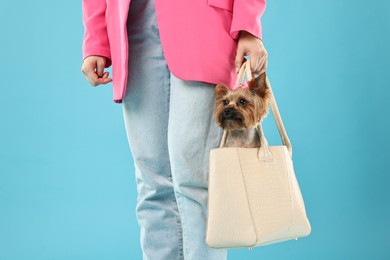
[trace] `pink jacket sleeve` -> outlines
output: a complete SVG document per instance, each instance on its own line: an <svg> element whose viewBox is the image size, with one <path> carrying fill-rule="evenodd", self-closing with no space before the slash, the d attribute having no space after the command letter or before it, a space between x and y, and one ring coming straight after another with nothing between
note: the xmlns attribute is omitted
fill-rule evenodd
<svg viewBox="0 0 390 260"><path fill-rule="evenodd" d="M84 30L83 45L82 49L83 53L83 60L87 57L93 55L103 56L108 58L106 65L106 67L111 66L111 58L110 49L106 26L106 20L105 16L106 10L106 0L82 0L82 9Z"/></svg>
<svg viewBox="0 0 390 260"><path fill-rule="evenodd" d="M265 10L266 6L266 0L235 0L233 6L233 14L232 23L231 27L230 34L233 39L238 39L240 29L248 32L260 39L262 39L262 35L261 18Z"/></svg>

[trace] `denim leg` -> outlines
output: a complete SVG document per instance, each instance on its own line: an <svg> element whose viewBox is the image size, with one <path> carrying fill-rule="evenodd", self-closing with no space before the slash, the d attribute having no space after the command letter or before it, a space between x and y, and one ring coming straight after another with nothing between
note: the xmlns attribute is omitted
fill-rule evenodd
<svg viewBox="0 0 390 260"><path fill-rule="evenodd" d="M217 125L213 117L214 105L214 86L210 84L194 81L184 81L177 78L171 73L171 95L169 113L168 138L168 143L174 187L181 217L183 232L183 247L184 259L189 260L222 260L227 258L227 250L223 249L215 249L208 247L205 241L205 234L207 215L208 176L209 153L211 148L218 147L222 136L222 130Z"/></svg>
<svg viewBox="0 0 390 260"><path fill-rule="evenodd" d="M136 180L138 194L136 210L136 214L140 229L140 239L144 260L170 260L183 259L181 221L173 188L167 140L170 90L170 74L164 59L154 12L154 2L149 0L131 0L128 23L129 49L129 76L126 94L123 100L123 114L128 141L134 160Z"/></svg>

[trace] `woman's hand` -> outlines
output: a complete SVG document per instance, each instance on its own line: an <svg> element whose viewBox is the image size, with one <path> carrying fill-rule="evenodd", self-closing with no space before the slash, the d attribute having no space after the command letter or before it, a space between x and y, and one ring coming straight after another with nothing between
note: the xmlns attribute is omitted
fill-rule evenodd
<svg viewBox="0 0 390 260"><path fill-rule="evenodd" d="M268 63L268 54L264 46L262 41L260 39L245 31L240 31L240 34L238 42L236 57L235 62L236 70L237 74L244 60L244 56L250 55L250 66L253 73L260 74L266 71Z"/></svg>
<svg viewBox="0 0 390 260"><path fill-rule="evenodd" d="M87 56L89 57L85 58L81 69L82 72L92 86L97 86L101 84L106 84L112 81L112 78L108 78L109 72L104 72L105 65L107 61L107 58L102 56Z"/></svg>

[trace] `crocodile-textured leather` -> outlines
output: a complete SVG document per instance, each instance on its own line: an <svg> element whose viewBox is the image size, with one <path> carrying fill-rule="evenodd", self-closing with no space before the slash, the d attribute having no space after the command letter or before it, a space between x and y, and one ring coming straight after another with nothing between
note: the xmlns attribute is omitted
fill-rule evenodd
<svg viewBox="0 0 390 260"><path fill-rule="evenodd" d="M250 247L268 244L306 236L310 234L311 227L307 217L303 200L294 172L292 160L285 146L272 146L268 148L272 156L272 160L266 161L257 158L258 148L249 148L229 147L212 149L210 156L209 191L208 204L208 219L206 237L206 243L211 247L221 248Z"/></svg>

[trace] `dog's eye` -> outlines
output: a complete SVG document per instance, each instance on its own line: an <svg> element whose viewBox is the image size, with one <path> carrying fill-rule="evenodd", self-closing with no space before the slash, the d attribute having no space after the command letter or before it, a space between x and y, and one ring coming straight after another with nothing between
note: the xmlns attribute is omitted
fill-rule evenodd
<svg viewBox="0 0 390 260"><path fill-rule="evenodd" d="M246 102L246 100L244 99L240 99L239 101L239 105L244 105Z"/></svg>
<svg viewBox="0 0 390 260"><path fill-rule="evenodd" d="M229 103L229 101L227 100L223 100L223 104L226 105L230 104Z"/></svg>

